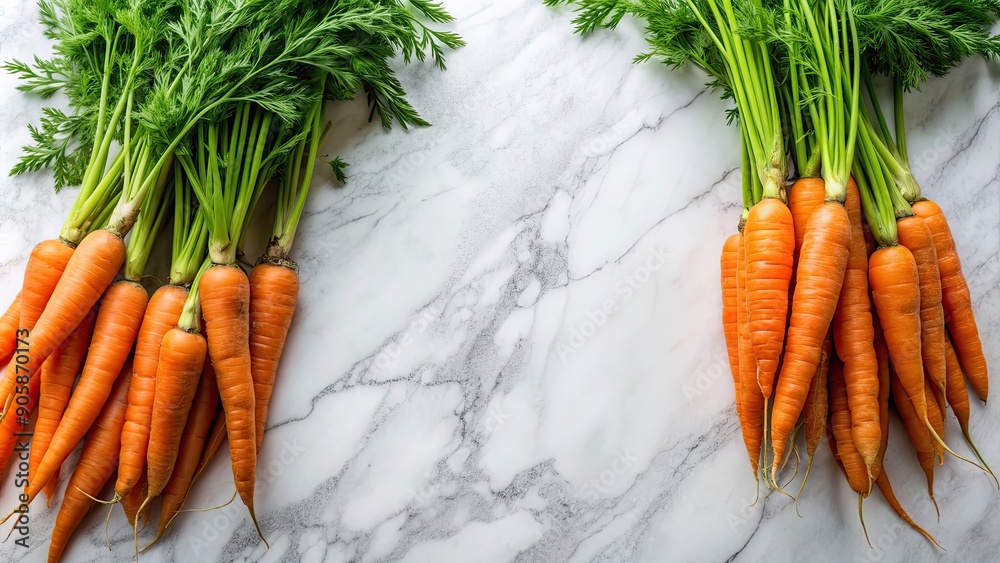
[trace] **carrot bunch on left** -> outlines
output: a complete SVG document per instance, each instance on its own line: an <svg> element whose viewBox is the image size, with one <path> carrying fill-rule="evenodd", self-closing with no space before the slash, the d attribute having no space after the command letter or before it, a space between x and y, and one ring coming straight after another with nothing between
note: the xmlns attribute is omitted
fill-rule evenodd
<svg viewBox="0 0 1000 563"><path fill-rule="evenodd" d="M52 169L56 188L79 186L74 205L58 238L38 244L27 261L23 289L0 319L0 459L9 462L17 433L35 429L23 499L29 504L44 492L50 502L59 503L59 483L67 459L82 440L85 448L64 492L49 553L50 562L61 558L77 525L98 497L121 507L135 533L152 518L154 501L162 498L157 540L180 511L195 479L222 444L218 428L228 433L235 488L255 526L254 486L269 404L298 296L297 266L289 257L328 129L326 101L351 100L363 93L382 126L429 126L411 105L390 61L399 54L405 62L431 60L443 70L445 49L463 45L458 35L430 27L452 19L438 4L348 0L317 4L300 0L219 4L190 0L79 3L74 0L40 0L39 15L55 54L31 63L12 61L4 67L22 80L21 90L47 98L60 91L70 100L68 108L47 108L13 174ZM273 237L264 256L249 276L242 257L257 203L270 190L277 200ZM170 269L152 259L161 245L171 248ZM342 182L344 162L327 162Z"/></svg>

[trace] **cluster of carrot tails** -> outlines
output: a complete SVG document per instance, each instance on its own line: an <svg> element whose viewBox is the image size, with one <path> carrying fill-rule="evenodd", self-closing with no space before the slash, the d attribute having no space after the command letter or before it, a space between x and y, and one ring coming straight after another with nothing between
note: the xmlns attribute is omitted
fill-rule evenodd
<svg viewBox="0 0 1000 563"><path fill-rule="evenodd" d="M10 464L16 441L32 433L24 490L8 518L18 520L40 493L60 506L49 550L49 561L60 560L76 527L94 504L121 505L134 532L150 521L155 499L160 505L155 543L182 509L195 481L228 439L235 489L263 540L254 509L256 470L272 393L299 294L298 268L289 256L329 126L324 116L328 100L349 100L363 91L382 125L427 126L408 102L389 62L395 55L423 60L427 49L443 69L442 49L462 45L456 34L428 29L421 21L446 22L451 18L437 4L373 0L346 0L316 4L295 0L232 3L195 0L114 2L41 1L40 14L47 35L55 41L53 58L5 66L23 80L22 90L46 96L62 91L69 99L70 112L49 108L13 174L52 168L58 186L79 185L76 201L59 237L37 244L27 262L22 290L0 320L0 361L6 368L0 381L0 460ZM248 277L242 250L258 201L267 191L275 202L270 241ZM155 246L170 243L169 274L146 272ZM75 468L65 463L81 440L85 446ZM57 489L63 469L70 472L60 501ZM327 162L342 182L344 162Z"/></svg>
<svg viewBox="0 0 1000 563"><path fill-rule="evenodd" d="M577 0L576 27L581 34L614 27L627 15L644 20L651 51L637 59L658 58L672 67L690 63L702 69L736 106L731 116L738 121L742 144L744 210L736 233L726 240L721 254L722 320L736 396L735 405L752 471L768 485L782 491L780 474L800 433L804 434L808 461L800 492L824 433L844 475L861 502L876 485L899 516L935 544L935 540L912 521L894 497L884 463L891 401L906 427L933 500L933 469L949 454L959 457L945 442L945 423L950 406L983 470L992 475L971 439L968 384L985 403L988 391L987 367L970 296L949 225L939 205L923 197L910 168L906 149L903 96L930 75L940 76L969 56L998 57L1000 40L990 35L998 6L989 1L759 0L738 3L727 0ZM876 77L893 85L894 128L892 132L876 95ZM798 179L786 185L792 167Z"/></svg>

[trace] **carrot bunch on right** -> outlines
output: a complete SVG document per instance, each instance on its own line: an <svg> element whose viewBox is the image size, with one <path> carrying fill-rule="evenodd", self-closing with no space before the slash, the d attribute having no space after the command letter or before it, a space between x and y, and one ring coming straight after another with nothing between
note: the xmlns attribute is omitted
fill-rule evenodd
<svg viewBox="0 0 1000 563"><path fill-rule="evenodd" d="M781 491L789 485L782 471L791 457L798 459L796 437L803 433L808 464L799 489L800 495L824 434L849 485L858 495L858 508L863 526L862 502L876 486L901 518L936 544L903 510L890 485L885 462L891 403L905 426L933 498L933 470L951 454L993 475L971 438L968 385L985 403L989 379L971 296L943 209L923 195L908 161L903 98L930 76L942 76L966 57L1000 55L1000 40L989 32L998 16L998 5L988 0L751 0L745 3L728 0L550 0L548 4L575 3L578 33L615 28L625 16L643 20L650 51L636 60L657 59L672 67L691 64L704 71L735 107L729 110L742 139L742 210L737 233L727 238L721 254L722 320L735 391L735 405L751 468L758 481ZM958 455L946 442L946 419L950 406L978 463ZM892 85L892 127L876 91L884 82Z"/></svg>

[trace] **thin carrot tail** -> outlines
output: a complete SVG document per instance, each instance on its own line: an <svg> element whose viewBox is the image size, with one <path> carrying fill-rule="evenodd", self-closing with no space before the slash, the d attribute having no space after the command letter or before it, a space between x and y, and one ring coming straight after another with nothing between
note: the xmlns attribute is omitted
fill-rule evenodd
<svg viewBox="0 0 1000 563"><path fill-rule="evenodd" d="M937 541L934 537L917 524L912 519L901 506L893 491L890 483L884 470L877 480L878 487L883 496L901 519L922 535L940 549L945 550Z"/></svg>
<svg viewBox="0 0 1000 563"><path fill-rule="evenodd" d="M255 526L257 532L260 538L265 544L268 550L270 545L264 536L261 528L256 517L255 512L253 506L247 506L251 518Z"/></svg>
<svg viewBox="0 0 1000 563"><path fill-rule="evenodd" d="M864 519L863 512L863 495L860 493L858 493L858 512L860 521L865 537L870 549L873 548L872 544L869 537Z"/></svg>
<svg viewBox="0 0 1000 563"><path fill-rule="evenodd" d="M933 428L933 426L926 417L924 420L927 427L932 436L944 450L953 456L974 466L987 474L993 474L990 470L967 458L960 455L950 448L941 438Z"/></svg>
<svg viewBox="0 0 1000 563"><path fill-rule="evenodd" d="M802 517L799 511L799 499L803 491L809 476L811 470L811 466L813 462L814 454L809 454L805 471L804 476L799 489L795 496L795 505L796 513L800 518Z"/></svg>
<svg viewBox="0 0 1000 563"><path fill-rule="evenodd" d="M966 441L977 457L982 463L988 473L994 480L999 490L1000 490L1000 482L979 451L972 438L968 427L963 428L963 433Z"/></svg>

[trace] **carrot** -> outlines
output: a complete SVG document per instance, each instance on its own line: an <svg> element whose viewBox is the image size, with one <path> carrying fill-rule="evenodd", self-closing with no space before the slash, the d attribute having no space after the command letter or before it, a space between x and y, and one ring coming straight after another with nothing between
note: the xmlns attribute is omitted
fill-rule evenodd
<svg viewBox="0 0 1000 563"><path fill-rule="evenodd" d="M878 380L879 390L878 394L879 406L879 418L881 430L881 440L878 454L873 470L873 476L877 479L882 470L884 456L887 446L889 423L890 373L888 353L882 329L877 316L873 314L874 340L874 347L878 370Z"/></svg>
<svg viewBox="0 0 1000 563"><path fill-rule="evenodd" d="M54 350L75 330L111 283L124 261L125 255L125 246L122 238L105 230L98 230L88 234L73 253L62 272L52 269L43 276L39 275L37 282L40 286L56 286L30 336L31 343L28 366L28 373L30 378ZM0 385L0 397L7 397L4 415L11 400L9 394L14 382L12 378L6 378ZM28 296L22 292L22 317L25 312Z"/></svg>
<svg viewBox="0 0 1000 563"><path fill-rule="evenodd" d="M7 364L12 358L17 346L16 337L20 315L20 294L18 294L6 311L0 318L0 365Z"/></svg>
<svg viewBox="0 0 1000 563"><path fill-rule="evenodd" d="M120 372L114 384L113 389L89 433L80 458L67 487L53 531L49 551L49 563L59 561L73 533L93 504L94 500L111 477L117 466L121 435L126 407L127 389L132 370L131 362L127 362Z"/></svg>
<svg viewBox="0 0 1000 563"><path fill-rule="evenodd" d="M147 293L143 287L132 282L122 281L109 287L97 316L88 357L76 388L72 395L58 427L29 487L29 498L33 499L45 483L50 479L90 428L112 391L117 375L128 360L147 301ZM79 249L74 256L82 256Z"/></svg>
<svg viewBox="0 0 1000 563"><path fill-rule="evenodd" d="M724 334L732 376L734 381L736 409L741 428L744 424L741 407L740 394L739 316L737 309L737 277L738 259L741 237L739 232L729 237L724 244L720 261L722 296L722 317Z"/></svg>
<svg viewBox="0 0 1000 563"><path fill-rule="evenodd" d="M891 380L892 398L916 452L918 462L926 477L928 493L937 510L937 505L933 490L933 477L935 452L931 437L924 423L916 413L913 403L908 398L907 393L896 373L891 371L892 375Z"/></svg>
<svg viewBox="0 0 1000 563"><path fill-rule="evenodd" d="M851 427L851 416L843 371L844 367L841 361L834 355L830 362L829 377L829 421L836 443L836 449L851 488L863 497L867 497L871 488L871 481L866 464L854 445Z"/></svg>
<svg viewBox="0 0 1000 563"><path fill-rule="evenodd" d="M144 503L147 497L148 488L147 473L143 470L139 479L129 492L120 499L120 502L129 524L133 529L137 528L137 523L139 518L140 512L148 516L148 510L144 510Z"/></svg>
<svg viewBox="0 0 1000 563"><path fill-rule="evenodd" d="M944 549L936 540L933 536L917 525L901 506L892 489L887 473L883 470L876 480L876 484L885 499L901 519L940 549Z"/></svg>
<svg viewBox="0 0 1000 563"><path fill-rule="evenodd" d="M933 391L933 384L926 384L924 388L927 405L928 420L931 426L940 438L944 440L945 423L943 414L938 406L939 402ZM940 466L943 464L945 451L941 442L936 440L932 440L936 457Z"/></svg>
<svg viewBox="0 0 1000 563"><path fill-rule="evenodd" d="M116 494L122 498L133 488L140 478L146 462L149 434L155 394L157 364L163 335L176 326L189 291L174 285L166 285L158 289L151 298L138 333L135 358L135 370L129 391L128 407L122 439L122 451L119 457L118 475L115 486Z"/></svg>
<svg viewBox="0 0 1000 563"><path fill-rule="evenodd" d="M744 241L746 256L746 279L749 320L753 351L758 366L756 379L764 397L769 399L772 394L777 366L784 344L788 305L788 291L793 269L793 259L795 240L792 216L787 206L779 199L765 198L751 208L744 230Z"/></svg>
<svg viewBox="0 0 1000 563"><path fill-rule="evenodd" d="M206 444L216 412L219 400L219 394L214 373L210 362L206 361L196 394L185 425L174 470L163 492L157 535L149 545L156 543L162 536L168 526L180 511L186 501L203 453L206 448Z"/></svg>
<svg viewBox="0 0 1000 563"><path fill-rule="evenodd" d="M881 442L881 431L879 406L878 365L873 343L875 339L868 285L868 255L862 229L861 204L857 184L853 180L848 182L845 206L850 221L851 233L848 261L843 283L833 319L833 336L838 356L842 359L855 446L865 461L866 468L871 472L876 462Z"/></svg>
<svg viewBox="0 0 1000 563"><path fill-rule="evenodd" d="M792 314L782 368L776 387L770 428L773 453L772 468L773 481L786 451L788 438L801 413L807 398L810 384L820 363L823 342L830 327L842 286L849 256L849 247L851 238L850 221L843 205L837 202L827 202L814 211L809 221L796 274L796 286L792 307Z"/></svg>
<svg viewBox="0 0 1000 563"><path fill-rule="evenodd" d="M825 191L825 183L822 178L814 177L803 177L796 180L788 192L788 208L792 216L795 241L795 253L796 263L805 235L807 222L813 211L818 207L823 204L826 196Z"/></svg>
<svg viewBox="0 0 1000 563"><path fill-rule="evenodd" d="M251 327L250 336L251 369L254 383L256 438L256 446L259 451L263 438L268 410L280 359L295 310L299 289L299 279L296 266L288 261L281 263L258 263L250 275L250 304L249 311Z"/></svg>
<svg viewBox="0 0 1000 563"><path fill-rule="evenodd" d="M35 475L62 417L70 398L75 381L88 350L95 323L96 313L91 311L62 348L52 355L43 365L40 377L40 397L37 418L32 438L29 466L29 475ZM54 475L45 486L47 503L51 502L54 489L58 482L58 475Z"/></svg>
<svg viewBox="0 0 1000 563"><path fill-rule="evenodd" d="M255 404L249 345L249 279L239 267L215 265L203 274L200 285L202 310L206 326L209 353L214 367L225 415L236 488L260 534L263 538L255 516L253 494L255 485L256 465Z"/></svg>
<svg viewBox="0 0 1000 563"><path fill-rule="evenodd" d="M741 407L744 419L741 424L743 438L755 477L758 478L763 440L765 409L765 400L757 381L757 366L752 347L746 296L745 246L742 242L743 238L742 233L737 255L737 289L738 337L740 396L739 403Z"/></svg>
<svg viewBox="0 0 1000 563"><path fill-rule="evenodd" d="M12 409L13 415L5 418L0 424L0 470L12 462L19 468L28 463L30 457L28 447L30 440L18 435L26 431L30 423L30 416L38 402L40 383L40 378L33 378L24 386L19 385L15 388L16 400Z"/></svg>
<svg viewBox="0 0 1000 563"><path fill-rule="evenodd" d="M962 373L960 363L950 341L946 339L946 350L947 380L948 386L947 399L958 422L968 444L1000 488L1000 482L981 455L971 436L970 425L970 408L968 391L966 387L965 379Z"/></svg>
<svg viewBox="0 0 1000 563"><path fill-rule="evenodd" d="M20 299L20 311L18 319L18 329L31 333L34 329L56 287L58 281L74 252L74 247L61 239L42 241L33 248L26 266ZM9 394L17 376L25 373L15 373L14 364L10 364L0 384L0 399L5 400L4 411L9 403ZM29 353L35 353L34 342ZM32 341L36 338L36 334L30 334ZM40 367L40 360L35 366Z"/></svg>
<svg viewBox="0 0 1000 563"><path fill-rule="evenodd" d="M970 292L964 276L952 233L942 210L931 200L922 200L913 204L912 209L916 215L923 218L932 235L941 279L942 303L947 326L964 373L970 384L982 401L986 402L988 394L988 372L984 353L973 311Z"/></svg>
<svg viewBox="0 0 1000 563"><path fill-rule="evenodd" d="M205 447L199 460L192 481L192 485L204 471L214 458L223 443L227 438L227 430L225 418L225 413L221 412L216 416L206 439Z"/></svg>
<svg viewBox="0 0 1000 563"><path fill-rule="evenodd" d="M876 308L892 363L899 380L913 404L917 419L927 421L927 409L924 391L924 375L922 363L920 332L920 299L917 266L912 254L906 247L897 245L879 249L871 257L869 276L873 300Z"/></svg>
<svg viewBox="0 0 1000 563"><path fill-rule="evenodd" d="M829 406L828 399L828 375L832 350L832 338L828 336L823 345L821 359L815 375L810 385L809 395L803 409L803 427L806 439L807 467L796 498L800 495L808 479L815 453L822 439L827 423Z"/></svg>
<svg viewBox="0 0 1000 563"><path fill-rule="evenodd" d="M205 338L197 332L190 332L178 327L167 332L162 341L156 375L156 383L147 458L148 483L149 487L146 502L162 493L167 484L174 469L185 425L204 367L207 349Z"/></svg>
<svg viewBox="0 0 1000 563"><path fill-rule="evenodd" d="M937 387L935 394L938 400L939 412L945 410L946 386L946 368L944 348L946 337L940 273L938 269L936 253L931 232L924 219L917 215L898 219L897 224L899 242L911 251L917 266L920 294L920 324L921 352L927 376Z"/></svg>

